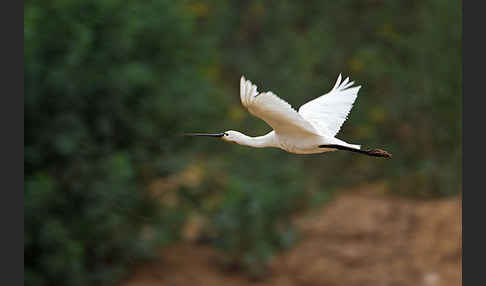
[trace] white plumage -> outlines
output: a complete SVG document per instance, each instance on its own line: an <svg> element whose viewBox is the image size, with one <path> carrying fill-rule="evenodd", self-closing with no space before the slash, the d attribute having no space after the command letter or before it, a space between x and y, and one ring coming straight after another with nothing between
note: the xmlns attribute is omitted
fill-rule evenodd
<svg viewBox="0 0 486 286"><path fill-rule="evenodd" d="M243 77L241 77L240 90L241 103L247 108L250 113L263 120L280 134L287 134L303 135L316 134L317 131L310 122L304 119L296 110L292 108L290 104L280 98L270 91L258 94L257 87Z"/></svg>
<svg viewBox="0 0 486 286"><path fill-rule="evenodd" d="M334 137L339 131L342 125L346 119L356 99L361 86L351 87L354 82L348 82L350 78L347 78L341 83L341 74L339 74L336 84L330 92L306 103L299 108L299 114L313 124L317 129Z"/></svg>
<svg viewBox="0 0 486 286"><path fill-rule="evenodd" d="M321 153L326 151L345 150L373 156L391 158L391 154L379 149L367 150L361 150L360 145L347 143L335 137L348 115L357 97L360 86L351 87L354 82L349 82L349 77L343 81L340 73L337 80L331 91L302 105L297 112L289 103L280 98L271 91L259 93L256 85L242 76L240 82L240 98L242 103L251 114L263 120L275 130L258 137L249 137L237 131L232 130L217 134L206 134L198 133L189 135L219 137L226 141L243 145L260 148L265 147L276 147L292 153L301 154Z"/></svg>

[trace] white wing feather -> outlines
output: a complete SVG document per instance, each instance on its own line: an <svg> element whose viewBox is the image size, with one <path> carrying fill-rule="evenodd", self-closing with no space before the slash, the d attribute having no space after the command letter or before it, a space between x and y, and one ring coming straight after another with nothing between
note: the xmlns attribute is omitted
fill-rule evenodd
<svg viewBox="0 0 486 286"><path fill-rule="evenodd" d="M348 76L343 82L340 73L335 85L331 91L315 99L308 102L300 107L298 112L302 117L310 122L320 132L333 137L338 133L342 125L345 121L357 97L360 86L350 88L354 82L349 82Z"/></svg>
<svg viewBox="0 0 486 286"><path fill-rule="evenodd" d="M246 107L251 114L263 120L274 129L277 134L290 134L294 135L301 134L318 134L318 131L294 109L292 108L290 104L280 98L270 91L262 93L258 93L256 85L252 85L251 81L247 80L242 75L240 82L240 95L242 104Z"/></svg>

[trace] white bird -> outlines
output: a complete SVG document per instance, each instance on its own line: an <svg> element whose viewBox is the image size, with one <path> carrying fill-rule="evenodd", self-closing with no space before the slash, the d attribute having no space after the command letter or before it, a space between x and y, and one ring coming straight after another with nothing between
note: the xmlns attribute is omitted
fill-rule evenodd
<svg viewBox="0 0 486 286"><path fill-rule="evenodd" d="M358 92L361 86L352 87L353 81L349 82L348 76L343 82L340 73L337 80L331 91L302 105L297 111L288 103L270 91L261 93L257 92L257 86L242 76L240 82L240 100L250 113L263 120L274 129L265 135L256 137L250 137L239 132L231 130L221 133L212 134L204 133L190 133L185 135L217 137L229 142L257 148L271 147L280 148L288 152L298 154L309 154L340 150L345 150L377 157L391 158L392 154L380 149L362 150L360 145L350 144L335 137L348 115L357 97Z"/></svg>

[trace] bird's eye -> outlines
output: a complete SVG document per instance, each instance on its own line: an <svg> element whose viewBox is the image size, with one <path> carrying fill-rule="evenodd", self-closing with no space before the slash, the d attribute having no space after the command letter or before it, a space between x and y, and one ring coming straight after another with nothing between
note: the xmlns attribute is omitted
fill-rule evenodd
<svg viewBox="0 0 486 286"><path fill-rule="evenodd" d="M224 133L224 136L228 136L228 133Z"/></svg>

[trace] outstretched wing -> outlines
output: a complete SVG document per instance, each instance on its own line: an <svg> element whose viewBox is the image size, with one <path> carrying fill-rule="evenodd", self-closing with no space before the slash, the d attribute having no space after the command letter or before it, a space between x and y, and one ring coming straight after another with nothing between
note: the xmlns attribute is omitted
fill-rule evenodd
<svg viewBox="0 0 486 286"><path fill-rule="evenodd" d="M256 85L252 85L251 81L247 80L242 75L240 82L240 96L242 104L246 107L251 114L263 120L274 129L276 133L283 134L290 134L294 135L299 134L318 134L317 130L296 111L291 105L271 92L258 93Z"/></svg>
<svg viewBox="0 0 486 286"><path fill-rule="evenodd" d="M345 121L356 99L361 86L351 87L354 82L349 82L348 76L343 82L340 73L335 85L331 91L315 99L308 102L300 107L298 113L305 119L312 123L313 126L321 132L334 137L339 131L342 125Z"/></svg>

